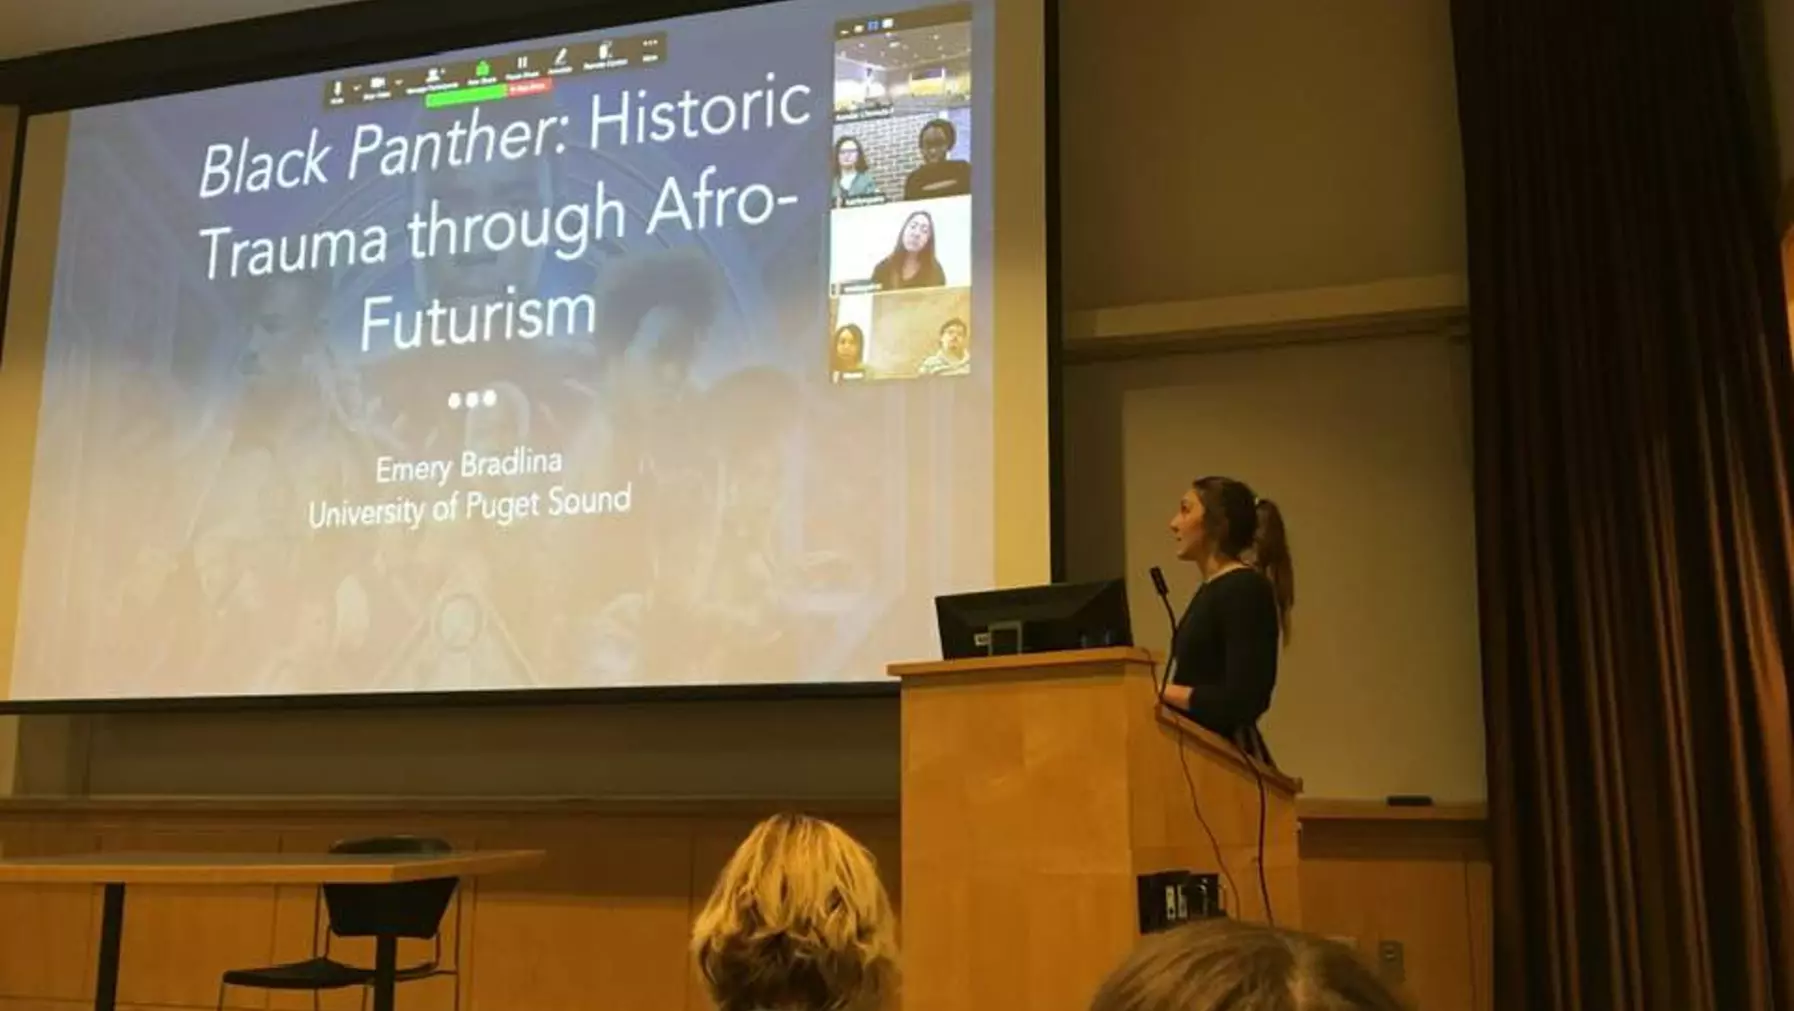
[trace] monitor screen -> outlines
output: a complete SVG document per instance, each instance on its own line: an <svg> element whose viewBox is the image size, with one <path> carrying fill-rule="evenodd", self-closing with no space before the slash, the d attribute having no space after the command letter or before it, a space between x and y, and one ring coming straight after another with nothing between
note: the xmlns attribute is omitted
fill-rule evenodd
<svg viewBox="0 0 1794 1011"><path fill-rule="evenodd" d="M26 466L1 477L0 608L13 622L4 704L685 686L810 685L882 679L887 662L939 654L932 602L937 595L1049 578L1043 8L1038 0L868 5L864 0L786 1L30 118L4 359L8 452Z"/></svg>
<svg viewBox="0 0 1794 1011"><path fill-rule="evenodd" d="M1133 646L1133 638L1124 579L1076 584L1058 584L978 592L940 597L936 605L943 657L949 659Z"/></svg>

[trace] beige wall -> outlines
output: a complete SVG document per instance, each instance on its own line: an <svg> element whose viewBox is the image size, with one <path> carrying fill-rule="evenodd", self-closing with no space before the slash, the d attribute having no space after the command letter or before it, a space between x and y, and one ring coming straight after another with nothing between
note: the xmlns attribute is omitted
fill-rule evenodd
<svg viewBox="0 0 1794 1011"><path fill-rule="evenodd" d="M1079 416L1108 419L1102 428L1073 428L1068 449L1072 520L1079 528L1109 532L1082 544L1073 574L1096 578L1126 573L1139 641L1162 648L1170 632L1146 573L1153 564L1163 567L1179 612L1198 582L1193 570L1171 557L1167 524L1179 495L1200 474L1221 473L1245 478L1284 510L1297 571L1298 603L1266 734L1282 766L1301 777L1313 797L1379 799L1392 794L1426 794L1441 800L1475 800L1485 796L1473 530L1470 418L1466 345L1452 336L1424 335L1259 347L1078 367L1068 375L1067 401Z"/></svg>
<svg viewBox="0 0 1794 1011"><path fill-rule="evenodd" d="M1124 2L1062 4L1066 302L1081 314L1065 379L1068 571L1075 579L1129 575L1141 642L1164 637L1165 620L1143 576L1151 563L1167 567L1180 608L1192 585L1161 550L1171 503L1197 471L1233 470L1289 504L1302 587L1298 627L1268 729L1281 761L1318 796L1379 798L1395 792L1471 800L1485 795L1472 532L1465 347L1441 335L1437 321L1461 315L1465 249L1462 180L1448 3L1443 0L1376 0L1348 5ZM1259 326L1285 342L1350 333L1360 341L1238 346ZM1116 312L1115 307L1165 303L1169 308Z"/></svg>
<svg viewBox="0 0 1794 1011"><path fill-rule="evenodd" d="M1343 4L1265 0L1062 0L1062 87L1065 301L1075 309L1313 288L1393 278L1462 273L1465 263L1461 172L1448 0L1360 0Z"/></svg>
<svg viewBox="0 0 1794 1011"><path fill-rule="evenodd" d="M1462 273L1464 230L1446 0L1366 0L1350 5L1222 2L1218 0L1065 0L1063 11L1064 230L1066 303L1074 311ZM34 718L22 730L20 784L31 792L765 794L896 796L896 708L887 700L392 713ZM1129 528L1120 460L1123 396L1088 394L1130 368L1153 372L1161 365L1073 367L1067 379L1070 562L1074 573L1114 575L1126 565ZM1284 394L1242 404L1241 427L1260 428L1279 415ZM1401 582L1409 563L1398 555L1378 577ZM1420 749L1407 760L1430 766L1441 759ZM1317 554L1307 570L1324 586ZM1474 623L1474 610L1459 608L1458 622Z"/></svg>

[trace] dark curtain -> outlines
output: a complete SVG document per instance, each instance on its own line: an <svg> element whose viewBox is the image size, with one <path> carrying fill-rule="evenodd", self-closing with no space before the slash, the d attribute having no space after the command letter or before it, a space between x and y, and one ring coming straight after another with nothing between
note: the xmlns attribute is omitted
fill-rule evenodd
<svg viewBox="0 0 1794 1011"><path fill-rule="evenodd" d="M1735 20L1756 15L1721 0L1453 0L1453 14L1468 201L1480 592L1495 884L1497 1011L1787 1011L1794 1008L1794 765L1790 735L1788 652L1794 645L1794 573L1789 451L1794 448L1794 381L1763 151Z"/></svg>

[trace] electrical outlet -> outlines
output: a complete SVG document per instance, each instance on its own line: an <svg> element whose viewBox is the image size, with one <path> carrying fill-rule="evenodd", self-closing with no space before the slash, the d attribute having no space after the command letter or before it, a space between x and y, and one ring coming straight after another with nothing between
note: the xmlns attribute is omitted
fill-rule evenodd
<svg viewBox="0 0 1794 1011"><path fill-rule="evenodd" d="M1405 982L1405 949L1401 942L1393 940L1385 940L1379 943L1377 951L1378 964L1386 980L1397 983Z"/></svg>

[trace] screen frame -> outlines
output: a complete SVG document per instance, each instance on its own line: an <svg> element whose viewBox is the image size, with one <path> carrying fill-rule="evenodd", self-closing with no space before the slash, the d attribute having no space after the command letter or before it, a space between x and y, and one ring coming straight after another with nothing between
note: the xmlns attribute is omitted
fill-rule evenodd
<svg viewBox="0 0 1794 1011"><path fill-rule="evenodd" d="M0 209L5 219L3 232L0 236L0 367L4 367L6 342L5 321L8 317L20 202L23 191L24 169L30 118L20 109L14 129L14 143L10 158L11 178L5 181L6 195Z"/></svg>
<svg viewBox="0 0 1794 1011"><path fill-rule="evenodd" d="M498 16L484 5L453 8L436 0L362 0L336 5L0 61L0 103L19 110L10 204L0 256L0 367L5 362L5 322L12 284L25 154L34 116L428 56L436 53L765 5L775 0L512 0ZM0 715L456 708L569 704L622 704L805 699L896 698L900 685L889 679L870 681L475 690L0 701ZM1039 4L1044 46L1042 60L1046 356L1049 570L1054 583L1065 579L1062 379L1063 307L1062 291L1058 0L1033 0Z"/></svg>

